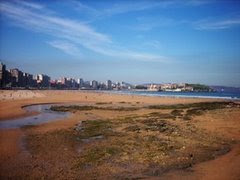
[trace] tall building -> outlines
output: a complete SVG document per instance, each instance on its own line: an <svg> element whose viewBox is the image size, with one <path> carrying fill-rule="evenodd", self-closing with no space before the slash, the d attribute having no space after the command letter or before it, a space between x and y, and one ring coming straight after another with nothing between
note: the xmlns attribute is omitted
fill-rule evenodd
<svg viewBox="0 0 240 180"><path fill-rule="evenodd" d="M65 83L67 87L67 88L71 88L72 86L72 78L69 78L68 76L66 83Z"/></svg>
<svg viewBox="0 0 240 180"><path fill-rule="evenodd" d="M28 73L23 73L23 77L24 83L23 81L24 87L33 87L34 86L33 75L32 75Z"/></svg>
<svg viewBox="0 0 240 180"><path fill-rule="evenodd" d="M106 88L106 84L102 82L101 81L98 85L98 88L101 90L105 90Z"/></svg>
<svg viewBox="0 0 240 180"><path fill-rule="evenodd" d="M0 87L4 87L6 82L6 66L2 63L0 63Z"/></svg>
<svg viewBox="0 0 240 180"><path fill-rule="evenodd" d="M77 83L79 87L80 88L84 86L84 80L81 78L80 77L77 81Z"/></svg>
<svg viewBox="0 0 240 180"><path fill-rule="evenodd" d="M91 87L94 89L98 89L98 82L95 80L94 79L91 83Z"/></svg>
<svg viewBox="0 0 240 180"><path fill-rule="evenodd" d="M75 89L77 85L76 80L72 78L69 80L71 81L71 85L70 88Z"/></svg>
<svg viewBox="0 0 240 180"><path fill-rule="evenodd" d="M5 82L5 87L12 87L12 78L10 70L6 70L5 73L5 78L4 76Z"/></svg>
<svg viewBox="0 0 240 180"><path fill-rule="evenodd" d="M84 88L90 88L90 81L85 81L84 84Z"/></svg>
<svg viewBox="0 0 240 180"><path fill-rule="evenodd" d="M50 77L46 75L42 74L38 74L36 78L38 86L41 87L49 87L50 83Z"/></svg>
<svg viewBox="0 0 240 180"><path fill-rule="evenodd" d="M111 80L107 80L106 85L108 90L112 90L112 81Z"/></svg>
<svg viewBox="0 0 240 180"><path fill-rule="evenodd" d="M60 81L62 85L66 85L67 79L66 77L62 77L60 80Z"/></svg>
<svg viewBox="0 0 240 180"><path fill-rule="evenodd" d="M10 69L10 71L12 79L12 86L19 87L24 87L24 85L23 72L16 68L14 69Z"/></svg>

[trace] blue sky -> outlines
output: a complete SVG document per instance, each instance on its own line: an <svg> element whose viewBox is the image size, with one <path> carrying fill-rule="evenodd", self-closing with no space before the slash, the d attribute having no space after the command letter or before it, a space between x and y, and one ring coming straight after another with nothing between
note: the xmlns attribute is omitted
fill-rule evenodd
<svg viewBox="0 0 240 180"><path fill-rule="evenodd" d="M132 83L139 83L154 82L158 83L175 82L201 83L211 85L240 86L240 1L236 0L157 0L133 1L95 0L90 1L65 0L39 1L1 0L0 5L0 59L10 68L16 67L22 70L33 74L40 73L48 74L53 78L58 78L64 76L76 78L82 77L86 80L93 80L104 81L108 79L115 81L124 81Z"/></svg>

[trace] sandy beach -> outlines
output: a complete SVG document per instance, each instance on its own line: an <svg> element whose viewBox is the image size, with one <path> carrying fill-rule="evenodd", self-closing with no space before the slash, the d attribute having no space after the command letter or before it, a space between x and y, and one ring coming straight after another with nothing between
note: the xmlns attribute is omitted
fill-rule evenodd
<svg viewBox="0 0 240 180"><path fill-rule="evenodd" d="M210 108L191 106L186 106L187 104L208 103L224 101L213 99L154 97L115 94L86 91L42 90L2 91L0 93L0 121L35 115L38 112L28 113L22 107L33 104L52 103L62 104L66 106L76 105L75 109L69 109L71 115L65 120L51 122L39 125L13 129L0 129L0 179L14 178L27 179L43 178L50 179L123 179L129 178L158 179L239 179L240 175L240 113L239 102L218 107ZM83 106L91 107L91 110L80 109ZM174 105L184 104L180 107Z"/></svg>

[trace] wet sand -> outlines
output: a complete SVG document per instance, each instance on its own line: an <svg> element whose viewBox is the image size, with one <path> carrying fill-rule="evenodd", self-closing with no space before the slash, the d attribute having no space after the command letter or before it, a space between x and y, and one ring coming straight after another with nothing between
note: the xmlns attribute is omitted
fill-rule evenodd
<svg viewBox="0 0 240 180"><path fill-rule="evenodd" d="M0 120L15 118L30 115L20 107L32 104L45 103L88 103L93 104L99 102L105 102L110 103L108 102L116 103L121 102L132 103L136 103L144 105L159 104L179 104L200 102L217 101L213 99L184 98L157 97L136 96L130 95L124 95L101 93L96 93L89 91L66 91L62 90L50 91L32 91L26 91L28 92L22 91L5 91L1 90L0 93L0 100L1 98L0 107ZM13 98L16 96L18 97L17 99ZM37 93L37 96L33 95Z"/></svg>
<svg viewBox="0 0 240 180"><path fill-rule="evenodd" d="M25 128L9 130L0 130L0 165L0 175L3 179L11 177L15 178L18 176L29 179L44 176L40 173L45 170L44 174L48 173L47 166L51 167L52 163L56 163L53 157L53 162L47 162L45 167L42 169L38 166L43 163L45 157L46 158L54 156L58 157L59 150L52 152L47 156L39 154L37 155L26 153L21 142L27 138L37 134L39 137L47 136L51 139L51 132L60 131L67 132L69 128L73 128L79 121L83 121L97 119L104 119L118 117L124 115L124 116L133 114L142 115L153 112L148 109L142 109L135 112L127 112L101 111L93 110L89 112L85 112L75 113L67 119L63 121L57 121L36 126L32 128ZM194 125L209 132L214 133L232 140L236 141L230 152L215 159L195 164L191 169L183 170L173 170L162 174L156 177L142 177L148 179L210 179L238 179L240 170L240 148L239 144L240 140L240 109L232 108L219 110L202 115L195 118L190 122ZM19 92L1 91L0 94L1 99L0 106L0 120L15 118L32 115L24 111L21 107L29 104L48 103L61 103L74 104L78 103L90 105L96 105L96 103L111 103L110 106L118 105L140 107L158 104L177 104L217 101L212 99L178 98L156 97L151 97L124 95L109 94L90 92L68 91L36 91L28 93L24 91ZM68 147L61 147L63 152L63 160L67 165L69 160L73 160L73 155L70 148L72 145ZM59 173L59 169L52 169L53 172L58 172L46 178L64 179L64 176ZM23 172L30 168L31 176ZM8 98L7 94L11 94L12 97L19 96L16 99ZM70 172L67 177L71 178L71 173L74 180L74 172ZM15 173L11 173L11 168L18 169ZM53 151L58 146L47 149ZM104 179L104 175L99 177L99 179ZM64 165L60 166L62 169L66 168ZM85 178L92 179L86 175ZM107 179L112 176L105 176ZM104 171L110 167L106 167ZM141 166L136 169L141 169ZM116 173L119 171L115 169ZM17 93L17 95L12 94Z"/></svg>

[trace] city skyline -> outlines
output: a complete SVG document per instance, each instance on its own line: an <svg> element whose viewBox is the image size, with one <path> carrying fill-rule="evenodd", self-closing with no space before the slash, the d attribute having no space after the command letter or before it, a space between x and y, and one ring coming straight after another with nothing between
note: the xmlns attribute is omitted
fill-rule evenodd
<svg viewBox="0 0 240 180"><path fill-rule="evenodd" d="M138 84L152 82L158 83L175 82L199 83L210 85L240 86L240 9L240 3L236 1L221 1L207 0L201 1L197 0L181 1L176 0L162 1L74 1L63 1L45 2L37 1L0 1L0 59L11 68L17 67L22 70L34 74L47 74L54 79L61 77L71 77L76 79L80 76L85 79L94 79L98 81L104 81L108 79L115 81L125 80L130 83Z"/></svg>
<svg viewBox="0 0 240 180"><path fill-rule="evenodd" d="M123 81L119 82L113 82L110 80L106 80L106 82L100 82L95 80L87 81L82 78L60 77L56 79L52 79L48 75L44 74L39 74L33 75L23 71L17 68L7 69L7 66L0 61L0 89L15 89L15 90L19 89L23 90L24 89L30 89L34 90L39 89L48 90L46 89L57 90L55 89L62 90L115 90L120 91L118 90L149 91L155 91L178 92L217 92L216 88L220 87L212 87L202 84L177 83L151 83L143 84L145 83L139 84L131 84ZM226 87L222 87L221 91L225 91Z"/></svg>

